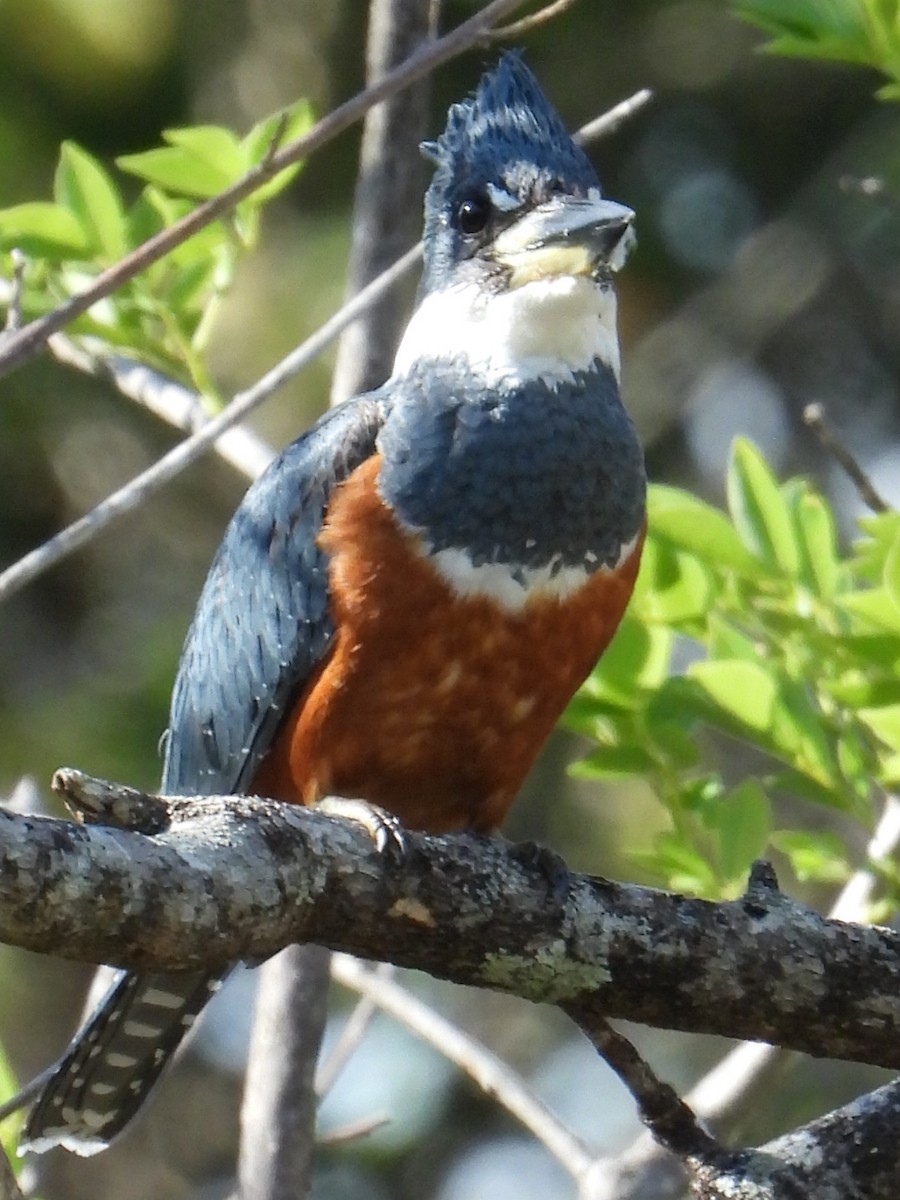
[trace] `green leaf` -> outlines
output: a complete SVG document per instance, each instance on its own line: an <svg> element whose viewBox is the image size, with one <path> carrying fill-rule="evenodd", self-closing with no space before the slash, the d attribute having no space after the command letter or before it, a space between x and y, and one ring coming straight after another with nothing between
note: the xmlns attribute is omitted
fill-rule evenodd
<svg viewBox="0 0 900 1200"><path fill-rule="evenodd" d="M757 449L747 439L739 438L734 442L727 480L727 498L734 524L744 544L751 553L765 563L794 578L799 574L800 553L788 507L768 466Z"/></svg>
<svg viewBox="0 0 900 1200"><path fill-rule="evenodd" d="M644 714L646 736L651 742L658 758L668 760L668 766L683 771L694 768L700 762L700 750L694 735L694 721L690 714L672 705L670 689L666 688L654 693Z"/></svg>
<svg viewBox="0 0 900 1200"><path fill-rule="evenodd" d="M245 163L239 140L231 130L220 126L204 125L166 130L163 134L164 140L171 145L185 150L198 160L221 172L223 178L234 180L244 173Z"/></svg>
<svg viewBox="0 0 900 1200"><path fill-rule="evenodd" d="M164 131L163 137L170 145L145 152L118 157L116 161L120 168L158 186L192 198L206 199L223 191L243 173L243 157L235 135L225 129L212 125Z"/></svg>
<svg viewBox="0 0 900 1200"><path fill-rule="evenodd" d="M771 52L809 58L826 58L872 65L873 52L864 10L856 0L739 0L731 0L739 15L772 36L774 40L765 47Z"/></svg>
<svg viewBox="0 0 900 1200"><path fill-rule="evenodd" d="M240 144L246 170L260 163L271 150L273 139L280 128L279 148L308 132L314 122L314 112L309 100L301 99L293 105L264 119L255 125ZM282 191L296 176L303 165L301 161L281 171L248 198L251 203L258 205L267 201Z"/></svg>
<svg viewBox="0 0 900 1200"><path fill-rule="evenodd" d="M835 599L836 606L870 624L891 633L900 633L900 612L886 587L875 587L840 595Z"/></svg>
<svg viewBox="0 0 900 1200"><path fill-rule="evenodd" d="M717 807L716 831L718 835L719 861L723 877L731 883L743 883L752 862L763 855L767 847L771 825L771 805L761 785L755 779L746 779L723 798Z"/></svg>
<svg viewBox="0 0 900 1200"><path fill-rule="evenodd" d="M865 536L855 543L853 565L857 572L873 583L880 581L887 557L900 534L900 511L891 511L859 518L857 523Z"/></svg>
<svg viewBox="0 0 900 1200"><path fill-rule="evenodd" d="M81 223L69 210L61 205L49 202L34 201L17 205L0 211L0 250L20 249L26 254L47 258L54 261L83 260L89 255L90 247Z"/></svg>
<svg viewBox="0 0 900 1200"><path fill-rule="evenodd" d="M673 636L667 629L648 626L626 614L609 646L594 671L583 684L583 691L591 697L602 698L615 705L632 708L642 701L642 693L658 687L668 675Z"/></svg>
<svg viewBox="0 0 900 1200"><path fill-rule="evenodd" d="M92 251L102 254L109 261L115 261L127 251L124 211L120 197L110 177L97 160L72 141L63 142L54 181L54 194L56 201L70 210L80 223Z"/></svg>
<svg viewBox="0 0 900 1200"><path fill-rule="evenodd" d="M844 844L838 836L828 831L781 830L773 832L770 837L771 844L788 858L797 877L801 882L817 882L831 884L843 884L852 873Z"/></svg>
<svg viewBox="0 0 900 1200"><path fill-rule="evenodd" d="M761 664L742 660L718 660L693 663L688 670L688 677L700 687L713 703L712 713L717 709L723 714L749 729L761 733L768 733L771 729L778 692L777 685L771 674Z"/></svg>
<svg viewBox="0 0 900 1200"><path fill-rule="evenodd" d="M779 680L777 702L774 706L771 733L774 748L794 766L826 786L836 783L838 773L837 764L822 714L816 706L810 688L802 681L783 676Z"/></svg>
<svg viewBox="0 0 900 1200"><path fill-rule="evenodd" d="M801 578L808 587L823 599L830 600L837 589L840 575L835 524L831 510L823 498L801 485L791 505L801 553Z"/></svg>
<svg viewBox="0 0 900 1200"><path fill-rule="evenodd" d="M648 493L648 518L653 537L658 538L677 548L691 553L714 569L731 571L750 579L757 579L765 575L764 567L744 546L735 528L721 511L680 489L655 484Z"/></svg>
<svg viewBox="0 0 900 1200"><path fill-rule="evenodd" d="M894 752L900 752L900 703L891 705L859 709L857 713L858 718L882 740Z"/></svg>
<svg viewBox="0 0 900 1200"><path fill-rule="evenodd" d="M893 603L898 615L900 615L900 528L895 535L891 546L886 556L883 574L883 582L885 590Z"/></svg>
<svg viewBox="0 0 900 1200"><path fill-rule="evenodd" d="M650 854L643 852L632 852L628 857L662 876L672 889L692 894L714 895L719 892L714 870L700 852L689 844L679 835L669 830L656 835L653 843L654 851Z"/></svg>
<svg viewBox="0 0 900 1200"><path fill-rule="evenodd" d="M608 778L644 774L653 770L657 764L652 755L643 747L636 745L604 745L570 766L569 771L572 776L583 778Z"/></svg>
<svg viewBox="0 0 900 1200"><path fill-rule="evenodd" d="M675 550L651 537L645 545L641 567L632 602L631 610L638 618L648 622L678 627L683 627L704 617L708 609L713 588L709 573L694 555Z"/></svg>
<svg viewBox="0 0 900 1200"><path fill-rule="evenodd" d="M708 650L710 659L744 659L756 662L760 653L758 643L732 625L715 612L710 615L708 626Z"/></svg>

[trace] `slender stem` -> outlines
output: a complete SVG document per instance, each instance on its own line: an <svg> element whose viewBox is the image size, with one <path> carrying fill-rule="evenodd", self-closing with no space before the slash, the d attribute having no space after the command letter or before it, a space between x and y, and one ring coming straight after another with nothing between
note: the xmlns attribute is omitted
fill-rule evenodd
<svg viewBox="0 0 900 1200"><path fill-rule="evenodd" d="M871 480L850 450L838 437L833 427L826 417L824 406L819 403L810 403L803 409L803 421L814 433L823 447L833 456L852 482L864 504L874 513L885 513L891 508L878 492Z"/></svg>
<svg viewBox="0 0 900 1200"><path fill-rule="evenodd" d="M587 1148L527 1086L519 1075L490 1051L414 996L394 980L375 973L347 955L339 954L333 957L332 974L337 981L373 1001L417 1036L431 1045L469 1076L486 1095L493 1097L546 1147L576 1180L591 1167L592 1157Z"/></svg>

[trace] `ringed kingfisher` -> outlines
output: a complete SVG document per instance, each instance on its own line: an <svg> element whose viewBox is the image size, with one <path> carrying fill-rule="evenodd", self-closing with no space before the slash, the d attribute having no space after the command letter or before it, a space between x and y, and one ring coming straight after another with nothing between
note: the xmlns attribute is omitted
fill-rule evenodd
<svg viewBox="0 0 900 1200"><path fill-rule="evenodd" d="M518 53L511 52L483 77L473 97L451 107L443 134L422 149L436 169L425 199L423 272L417 303L386 384L330 411L277 458L250 488L229 526L212 565L185 642L171 703L161 790L170 795L252 794L308 805L331 796L365 800L413 830L493 832L499 828L526 774L562 710L609 643L633 589L645 527L645 473L640 443L620 400L614 276L633 241L632 210L603 197L592 163L571 138ZM85 1155L102 1149L128 1124L219 981L205 973L126 973L82 1028L35 1104L23 1133L24 1149L41 1150L58 1144Z"/></svg>

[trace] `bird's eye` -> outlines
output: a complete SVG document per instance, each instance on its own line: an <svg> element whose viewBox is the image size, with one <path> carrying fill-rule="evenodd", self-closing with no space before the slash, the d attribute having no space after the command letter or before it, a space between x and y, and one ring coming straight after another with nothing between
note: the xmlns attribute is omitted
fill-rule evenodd
<svg viewBox="0 0 900 1200"><path fill-rule="evenodd" d="M492 206L486 196L474 195L463 200L457 210L457 223L461 232L466 235L473 235L482 231L487 224Z"/></svg>

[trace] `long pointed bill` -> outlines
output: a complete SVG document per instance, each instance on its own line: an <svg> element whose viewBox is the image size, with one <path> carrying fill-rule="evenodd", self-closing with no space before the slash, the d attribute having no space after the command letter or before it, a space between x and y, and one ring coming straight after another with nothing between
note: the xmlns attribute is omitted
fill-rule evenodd
<svg viewBox="0 0 900 1200"><path fill-rule="evenodd" d="M621 268L635 239L632 225L635 215L632 209L613 201L596 198L556 197L525 214L497 236L493 249L495 259L511 269L510 287L518 287L537 279L610 273Z"/></svg>

